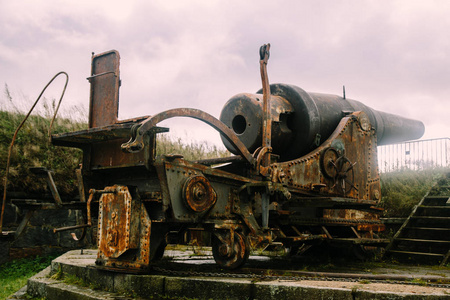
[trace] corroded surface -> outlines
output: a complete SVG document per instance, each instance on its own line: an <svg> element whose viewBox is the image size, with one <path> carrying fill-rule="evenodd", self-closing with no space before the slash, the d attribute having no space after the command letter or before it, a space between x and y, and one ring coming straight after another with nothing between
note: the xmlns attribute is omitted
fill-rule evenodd
<svg viewBox="0 0 450 300"><path fill-rule="evenodd" d="M161 258L167 243L190 243L193 231L202 233L201 243L212 243L217 263L225 268L237 268L244 264L250 250L282 247L294 253L305 251L315 245L319 250L322 242L341 245L345 248L367 249L385 245L387 240L377 238L377 233L385 229L379 218L382 210L377 207L380 197L380 183L377 162L377 143L419 135L423 132L423 123L372 110L360 102L331 95L308 93L294 85L280 84L269 85L267 70L270 43L260 48L260 66L263 89L255 94L239 94L227 103L219 119L199 109L187 108L170 109L153 115L121 122L117 120L118 90L120 85L118 53L114 50L92 57L90 124L89 130L54 137L55 144L83 149L82 185L80 190L85 192L79 199L86 199L86 191L93 189L104 191L99 201L98 267L140 272L149 269L152 262ZM227 147L240 157L192 162L178 154L166 153L156 156L156 135L168 130L157 127L160 122L178 117L189 117L205 123L220 133Z"/></svg>

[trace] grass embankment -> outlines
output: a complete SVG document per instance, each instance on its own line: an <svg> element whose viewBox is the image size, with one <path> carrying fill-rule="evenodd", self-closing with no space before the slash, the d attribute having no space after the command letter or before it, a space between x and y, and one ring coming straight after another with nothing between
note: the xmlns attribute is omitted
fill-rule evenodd
<svg viewBox="0 0 450 300"><path fill-rule="evenodd" d="M157 138L157 155L166 154L179 154L183 155L184 159L192 161L202 159L226 157L232 155L223 147L217 147L216 145L212 145L206 141L189 141L189 138L183 139L180 137L172 137L164 134L160 134Z"/></svg>
<svg viewBox="0 0 450 300"><path fill-rule="evenodd" d="M432 168L420 171L404 170L393 172L380 174L381 182L381 191L382 197L381 206L385 209L384 214L385 217L408 217L413 208L425 195L431 188L435 184L441 181L441 185L445 185L442 181L446 181L446 174L450 173L450 169L440 168Z"/></svg>
<svg viewBox="0 0 450 300"><path fill-rule="evenodd" d="M40 257L19 259L14 261L8 262L0 266L0 300L4 299L24 286L29 278L47 267L56 256L47 256L45 257Z"/></svg>
<svg viewBox="0 0 450 300"><path fill-rule="evenodd" d="M44 179L39 179L35 176L30 176L29 167L44 167L55 171L54 179L58 184L58 188L61 195L73 195L76 190L76 183L74 177L74 171L78 166L81 160L81 151L77 149L57 147L53 146L49 141L47 132L50 124L50 118L36 115L31 115L18 134L12 153L10 162L8 192L20 192L27 191L28 194L43 194L46 190L46 183ZM0 111L0 163L1 167L0 172L1 177L4 178L8 152L13 135L17 127L24 118L24 114L20 113L13 113L5 111ZM53 133L59 133L80 130L87 126L80 122L76 122L69 119L60 118L55 121L53 128ZM1 189L3 191L3 179Z"/></svg>

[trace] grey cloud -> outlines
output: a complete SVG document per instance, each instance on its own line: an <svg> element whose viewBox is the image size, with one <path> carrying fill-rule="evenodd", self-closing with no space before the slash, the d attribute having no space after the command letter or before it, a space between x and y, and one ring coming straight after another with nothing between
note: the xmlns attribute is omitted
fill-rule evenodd
<svg viewBox="0 0 450 300"><path fill-rule="evenodd" d="M269 42L273 45L268 69L270 82L284 82L298 85L308 91L342 94L342 85L346 85L348 97L359 100L374 108L403 114L450 130L447 114L450 110L447 98L450 63L450 39L448 35L450 6L444 1L421 3L406 1L381 2L377 1L285 1L195 1L188 4L184 2L131 2L125 6L113 2L87 3L80 2L72 6L59 6L49 0L42 8L35 7L35 14L19 14L20 9L26 6L25 0L6 5L0 14L0 84L8 83L32 97L48 77L63 69L70 73L71 81L66 100L87 105L89 88L85 79L90 71L90 53L116 49L121 53L121 72L123 83L121 90L121 115L128 117L154 113L174 107L187 106L200 108L217 116L227 99L239 92L254 92L260 88L258 50L261 44Z"/></svg>

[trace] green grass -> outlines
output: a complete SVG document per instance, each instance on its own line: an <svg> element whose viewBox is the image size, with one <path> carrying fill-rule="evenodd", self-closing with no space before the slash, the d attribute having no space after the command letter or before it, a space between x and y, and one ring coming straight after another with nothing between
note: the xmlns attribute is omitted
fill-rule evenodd
<svg viewBox="0 0 450 300"><path fill-rule="evenodd" d="M44 179L39 179L35 176L30 176L29 167L44 167L55 171L54 179L57 183L58 189L62 196L71 196L77 194L77 187L73 170L81 163L81 150L53 146L49 141L48 132L52 116L56 105L55 100L50 101L43 98L18 133L11 157L11 162L9 171L8 192L19 192L26 191L30 194L42 194L46 192L46 183ZM0 99L0 176L4 178L9 148L15 131L33 104L21 97L17 100L5 85L4 97ZM87 128L87 123L80 120L88 118L83 108L75 106L63 106L62 111L56 119L51 133L63 133ZM3 180L0 189L3 190Z"/></svg>
<svg viewBox="0 0 450 300"><path fill-rule="evenodd" d="M407 170L403 170L395 172L385 173L380 174L382 199L380 204L385 210L384 216L388 217L408 217L413 208L437 182L445 181L446 174L450 172L450 169L440 168L431 168L419 171Z"/></svg>
<svg viewBox="0 0 450 300"><path fill-rule="evenodd" d="M184 139L180 137L173 137L169 135L164 134L160 134L157 138L157 155L168 154L179 154L183 155L184 159L192 161L194 160L214 158L225 157L232 155L224 147L220 147L213 145L206 141L197 141L189 140L188 138Z"/></svg>
<svg viewBox="0 0 450 300"><path fill-rule="evenodd" d="M26 285L28 278L39 272L49 266L51 262L56 256L52 256L29 258L20 259L16 260L0 265L0 300L4 299L14 293L21 288Z"/></svg>

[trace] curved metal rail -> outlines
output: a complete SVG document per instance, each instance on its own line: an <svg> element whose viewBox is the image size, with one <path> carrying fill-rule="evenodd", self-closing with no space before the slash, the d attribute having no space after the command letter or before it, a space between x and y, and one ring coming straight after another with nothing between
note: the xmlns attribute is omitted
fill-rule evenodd
<svg viewBox="0 0 450 300"><path fill-rule="evenodd" d="M121 145L122 150L126 152L132 153L141 151L144 147L143 136L159 123L165 120L176 117L190 117L201 121L211 126L226 138L250 164L254 167L256 166L256 160L232 130L219 120L206 112L197 109L187 108L179 108L175 109L170 109L155 115L148 118L132 129L132 137L128 142Z"/></svg>
<svg viewBox="0 0 450 300"><path fill-rule="evenodd" d="M0 221L0 234L2 234L4 212L6 203L7 187L8 183L8 179L10 164L10 159L12 154L12 150L18 133L30 115L41 98L41 97L47 88L58 76L62 74L66 75L66 79L64 87L59 101L50 124L48 132L49 140L51 139L51 130L58 111L64 95L66 90L67 85L69 80L69 77L67 73L62 71L56 74L47 84L43 89L36 100L31 108L28 113L17 128L13 136L9 149L5 174L4 181L3 198L1 214Z"/></svg>

